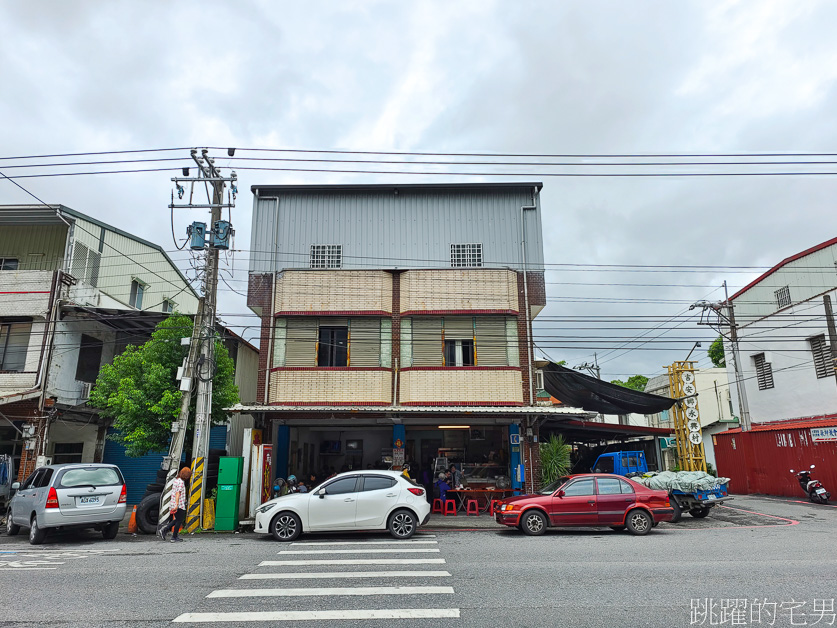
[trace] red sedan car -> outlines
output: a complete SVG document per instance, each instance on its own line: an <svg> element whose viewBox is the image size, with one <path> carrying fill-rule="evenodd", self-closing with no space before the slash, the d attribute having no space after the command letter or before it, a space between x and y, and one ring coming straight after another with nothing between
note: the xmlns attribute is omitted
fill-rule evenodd
<svg viewBox="0 0 837 628"><path fill-rule="evenodd" d="M675 516L666 491L649 489L627 478L610 474L579 474L562 477L534 494L511 497L502 501L500 507L495 510L495 518L498 523L512 527L518 527L527 535L539 535L544 533L547 527L610 527L615 530L626 529L637 536L646 534L661 521L670 521Z"/></svg>

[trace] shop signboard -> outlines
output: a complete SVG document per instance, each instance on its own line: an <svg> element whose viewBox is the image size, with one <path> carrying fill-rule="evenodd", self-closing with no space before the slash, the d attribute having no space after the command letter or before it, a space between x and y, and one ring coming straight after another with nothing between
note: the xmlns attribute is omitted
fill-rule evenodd
<svg viewBox="0 0 837 628"><path fill-rule="evenodd" d="M837 441L837 427L824 427L822 428L811 428L810 432L813 442L830 442Z"/></svg>

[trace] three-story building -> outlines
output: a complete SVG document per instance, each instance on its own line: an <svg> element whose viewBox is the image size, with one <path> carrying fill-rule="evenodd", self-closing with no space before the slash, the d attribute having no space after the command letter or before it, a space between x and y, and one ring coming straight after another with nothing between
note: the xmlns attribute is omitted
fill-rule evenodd
<svg viewBox="0 0 837 628"><path fill-rule="evenodd" d="M404 185L253 186L254 202L248 304L262 323L258 406L238 409L257 412L272 431L275 476L293 473L299 476L386 465L430 468L440 459L460 464L470 485L492 485L507 478L516 486L537 479L537 419L547 414L575 415L573 408L537 406L532 355L531 321L546 305L539 183Z"/></svg>

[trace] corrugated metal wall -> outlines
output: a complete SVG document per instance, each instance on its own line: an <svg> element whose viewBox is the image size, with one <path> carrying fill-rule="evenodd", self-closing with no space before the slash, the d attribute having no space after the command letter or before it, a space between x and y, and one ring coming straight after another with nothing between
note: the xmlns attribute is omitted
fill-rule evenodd
<svg viewBox="0 0 837 628"><path fill-rule="evenodd" d="M27 226L3 225L0 229L0 257L15 258L19 260L19 270L54 270L62 268L64 257L67 232L67 225L61 225L47 225Z"/></svg>
<svg viewBox="0 0 837 628"><path fill-rule="evenodd" d="M391 186L380 190L295 190L281 191L279 199L254 197L250 271L258 274L286 268L308 268L311 244L342 244L343 269L450 267L450 243L482 243L484 267L504 267L521 268L521 206L532 204L532 186L516 188L415 189L402 187L396 195ZM543 256L540 211L528 211L525 218L528 265L529 271L543 270Z"/></svg>
<svg viewBox="0 0 837 628"><path fill-rule="evenodd" d="M794 474L790 474L790 469L800 470L813 464L817 466L812 476L821 481L835 496L837 489L837 442L813 443L809 429L803 428L742 433L738 432L716 434L713 438L718 475L731 478L730 492L740 494L763 494L806 498Z"/></svg>
<svg viewBox="0 0 837 628"><path fill-rule="evenodd" d="M137 504L145 492L147 485L156 481L156 471L161 468L163 457L169 452L150 453L144 456L137 458L128 457L125 453L125 448L120 443L106 439L103 455L103 462L117 465L121 470L127 484L127 504ZM211 427L209 447L213 449L226 449L227 425L219 425ZM108 434L112 434L115 430L109 429Z"/></svg>

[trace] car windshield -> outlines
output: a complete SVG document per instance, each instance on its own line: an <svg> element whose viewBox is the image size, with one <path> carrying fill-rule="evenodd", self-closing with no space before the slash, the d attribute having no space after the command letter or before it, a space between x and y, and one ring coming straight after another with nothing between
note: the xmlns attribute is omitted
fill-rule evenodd
<svg viewBox="0 0 837 628"><path fill-rule="evenodd" d="M68 469L61 478L60 483L60 487L67 488L85 486L102 486L122 484L123 483L118 471L112 467L92 467L90 468L82 468Z"/></svg>
<svg viewBox="0 0 837 628"><path fill-rule="evenodd" d="M564 484L568 481L569 477L567 476L562 476L557 479L551 483L541 488L538 492L538 494L549 495L553 493Z"/></svg>

